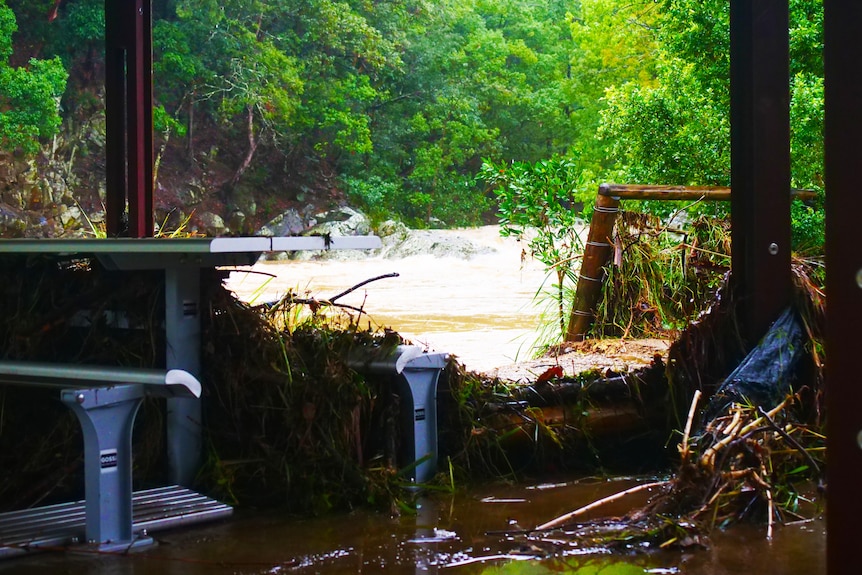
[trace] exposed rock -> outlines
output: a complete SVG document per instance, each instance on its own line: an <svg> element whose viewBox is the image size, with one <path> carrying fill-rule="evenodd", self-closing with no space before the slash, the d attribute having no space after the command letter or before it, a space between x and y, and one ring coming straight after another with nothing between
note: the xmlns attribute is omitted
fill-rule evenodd
<svg viewBox="0 0 862 575"><path fill-rule="evenodd" d="M218 215L211 212L203 212L197 216L196 221L199 231L204 235L213 237L223 235L230 232L221 216Z"/></svg>
<svg viewBox="0 0 862 575"><path fill-rule="evenodd" d="M430 230L410 230L406 237L397 234L383 239L384 245L382 256L388 259L398 259L418 255L432 255L438 257L456 257L464 259L469 259L480 254L491 253L495 250L490 247L477 244L464 237L450 234L442 235Z"/></svg>
<svg viewBox="0 0 862 575"><path fill-rule="evenodd" d="M317 224L312 226L305 235L320 234L330 234L334 236L366 235L371 232L370 221L366 215L352 208L344 206L330 211L321 213L316 215Z"/></svg>
<svg viewBox="0 0 862 575"><path fill-rule="evenodd" d="M58 207L58 213L59 219L65 231L82 227L86 219L82 211L76 206L67 207L66 205L62 204Z"/></svg>
<svg viewBox="0 0 862 575"><path fill-rule="evenodd" d="M429 229L446 229L447 227L446 223L438 218L434 217L428 218L427 224Z"/></svg>
<svg viewBox="0 0 862 575"><path fill-rule="evenodd" d="M206 189L203 183L199 179L194 178L176 191L176 197L179 205L186 207L200 204L202 201L206 192Z"/></svg>
<svg viewBox="0 0 862 575"><path fill-rule="evenodd" d="M354 209L347 207L340 207L333 210L315 215L318 222L305 231L302 235L354 236L367 235L371 233L370 221L366 215ZM365 250L315 250L313 251L302 251L289 254L290 259L304 260L317 259L361 259L371 255Z"/></svg>
<svg viewBox="0 0 862 575"><path fill-rule="evenodd" d="M9 205L4 203L0 203L0 237L9 238L23 237L24 233L27 228L27 221L23 213Z"/></svg>
<svg viewBox="0 0 862 575"><path fill-rule="evenodd" d="M379 225L376 234L380 237L384 247L384 250L402 243L410 237L411 231L406 225L399 221L393 220L388 220Z"/></svg>
<svg viewBox="0 0 862 575"><path fill-rule="evenodd" d="M237 209L237 210L232 211L229 217L228 224L229 228L233 230L237 233L243 234L244 232L247 219L246 214L242 211Z"/></svg>
<svg viewBox="0 0 862 575"><path fill-rule="evenodd" d="M99 209L90 213L89 216L90 221L94 224L101 224L105 223L106 219L106 214L103 209Z"/></svg>
<svg viewBox="0 0 862 575"><path fill-rule="evenodd" d="M308 227L307 220L296 209L289 209L273 219L257 231L255 235L267 237L280 237L297 235L303 232Z"/></svg>

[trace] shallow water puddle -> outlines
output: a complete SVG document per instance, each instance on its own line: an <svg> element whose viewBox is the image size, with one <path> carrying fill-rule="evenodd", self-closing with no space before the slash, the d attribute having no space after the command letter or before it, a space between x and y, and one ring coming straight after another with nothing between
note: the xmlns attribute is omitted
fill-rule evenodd
<svg viewBox="0 0 862 575"><path fill-rule="evenodd" d="M772 542L766 542L764 527L745 525L711 535L712 546L709 550L669 551L609 554L601 549L532 540L506 533L522 527L532 527L588 503L654 478L585 479L521 485L484 486L453 494L438 494L421 498L416 514L397 517L366 510L314 519L295 519L268 512L244 512L223 524L157 535L160 545L125 557L101 557L49 554L0 564L0 573L155 575L182 574L351 574L355 573L515 574L534 575L555 573L582 575L676 574L725 575L744 573L779 573L787 575L814 575L825 573L825 526L822 520L778 529ZM620 501L603 508L604 514L621 515L644 500L636 497L631 501Z"/></svg>

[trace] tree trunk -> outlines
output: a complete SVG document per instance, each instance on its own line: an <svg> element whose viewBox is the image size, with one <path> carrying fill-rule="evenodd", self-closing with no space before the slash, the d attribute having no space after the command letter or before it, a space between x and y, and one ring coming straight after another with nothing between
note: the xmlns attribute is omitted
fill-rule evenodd
<svg viewBox="0 0 862 575"><path fill-rule="evenodd" d="M250 166L255 152L259 142L255 137L254 130L254 114L253 107L249 105L247 108L247 121L248 149L243 160L230 181L230 187L233 188L237 185L242 176Z"/></svg>
<svg viewBox="0 0 862 575"><path fill-rule="evenodd" d="M189 166L194 164L194 122L195 100L195 91L193 88L189 102L189 114L187 134L187 149Z"/></svg>
<svg viewBox="0 0 862 575"><path fill-rule="evenodd" d="M233 193L236 186L245 172L251 165L255 152L259 142L255 137L254 128L254 109L250 104L247 108L247 124L248 148L245 156L231 179L224 187L223 200L228 204L232 203L233 199Z"/></svg>

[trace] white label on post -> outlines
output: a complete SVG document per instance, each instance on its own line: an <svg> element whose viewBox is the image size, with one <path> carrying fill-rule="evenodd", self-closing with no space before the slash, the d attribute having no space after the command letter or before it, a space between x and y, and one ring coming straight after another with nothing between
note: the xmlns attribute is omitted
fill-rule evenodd
<svg viewBox="0 0 862 575"><path fill-rule="evenodd" d="M116 471L118 464L118 457L116 449L111 449L109 450L104 450L100 452L100 467L102 472Z"/></svg>

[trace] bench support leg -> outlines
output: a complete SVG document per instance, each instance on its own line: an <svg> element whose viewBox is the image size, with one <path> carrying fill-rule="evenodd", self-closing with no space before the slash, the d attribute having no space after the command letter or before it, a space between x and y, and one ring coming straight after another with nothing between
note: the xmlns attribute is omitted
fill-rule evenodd
<svg viewBox="0 0 862 575"><path fill-rule="evenodd" d="M84 438L86 537L89 543L98 545L101 550L121 550L153 542L148 538L132 538L132 434L134 421L144 395L143 385L118 385L109 388L69 389L61 391L61 399L76 415L82 428Z"/></svg>
<svg viewBox="0 0 862 575"><path fill-rule="evenodd" d="M436 391L441 368L412 369L408 368L401 373L400 393L402 402L402 437L406 439L402 447L405 451L404 456L404 463L420 461L411 472L412 478L416 483L428 482L437 471L437 432ZM405 399L409 405L404 405Z"/></svg>
<svg viewBox="0 0 862 575"><path fill-rule="evenodd" d="M201 365L200 356L201 321L200 316L200 270L197 266L167 267L165 274L166 329L167 338L166 365L169 369L182 369L199 378ZM179 398L168 398L167 403L167 452L170 480L179 485L191 488L200 466L202 448L201 403L199 399Z"/></svg>

